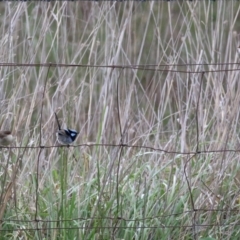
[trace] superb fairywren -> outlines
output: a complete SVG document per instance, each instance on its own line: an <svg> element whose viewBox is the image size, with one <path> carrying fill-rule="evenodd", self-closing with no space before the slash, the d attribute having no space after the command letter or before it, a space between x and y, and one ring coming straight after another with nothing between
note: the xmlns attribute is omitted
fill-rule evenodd
<svg viewBox="0 0 240 240"><path fill-rule="evenodd" d="M13 137L11 132L9 131L0 131L0 146L6 146L8 145L13 141L14 137Z"/></svg>
<svg viewBox="0 0 240 240"><path fill-rule="evenodd" d="M75 130L67 128L68 129L61 129L58 119L56 112L55 114L56 120L58 125L58 129L59 128L56 134L58 142L63 145L68 145L74 142L78 134L79 133Z"/></svg>
<svg viewBox="0 0 240 240"><path fill-rule="evenodd" d="M11 133L11 131L0 131L0 146L6 146L10 144L14 139L14 138Z"/></svg>

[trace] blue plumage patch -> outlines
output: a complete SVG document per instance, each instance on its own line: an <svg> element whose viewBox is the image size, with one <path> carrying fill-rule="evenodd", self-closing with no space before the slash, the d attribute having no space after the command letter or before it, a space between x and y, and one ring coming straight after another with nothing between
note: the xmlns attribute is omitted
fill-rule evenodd
<svg viewBox="0 0 240 240"><path fill-rule="evenodd" d="M67 134L71 137L71 140L72 138L73 142L78 134L78 132L74 130L70 129L67 129L68 134L67 132Z"/></svg>

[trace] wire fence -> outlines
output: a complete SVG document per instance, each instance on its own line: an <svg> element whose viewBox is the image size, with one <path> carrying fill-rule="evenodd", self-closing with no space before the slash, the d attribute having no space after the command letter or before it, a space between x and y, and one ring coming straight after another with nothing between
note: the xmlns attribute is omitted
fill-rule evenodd
<svg viewBox="0 0 240 240"><path fill-rule="evenodd" d="M238 72L240 69L239 63L221 63L181 64L169 64L147 65L93 65L71 64L47 63L39 64L0 63L0 67L45 67L48 69L42 93L42 98L40 122L40 129L42 129L42 122L44 102L50 69L62 67L72 68L95 68L126 69L133 69L147 71L174 72L189 74L199 74L200 78L200 84L198 89L197 104L195 111L196 134L197 144L195 148L188 151L174 151L153 147L153 146L129 144L124 142L124 131L121 123L121 119L119 107L119 80L117 83L117 100L118 122L120 134L120 139L118 144L106 143L90 143L76 144L70 148L114 147L118 149L118 170L121 161L123 149L127 148L148 150L153 153L160 152L164 154L172 154L187 155L187 160L184 166L184 177L187 183L190 199L191 209L179 213L175 213L168 215L157 215L152 217L127 219L120 214L114 217L86 217L82 217L71 219L64 219L51 221L49 220L42 220L39 216L38 208L39 200L39 178L36 179L35 206L35 215L32 220L14 219L8 219L3 217L7 207L7 203L12 195L13 185L17 177L19 166L19 162L16 163L12 180L9 185L2 190L1 196L0 221L1 225L13 223L18 227L10 231L28 231L30 230L41 231L45 229L44 224L51 223L57 224L67 222L78 223L76 227L66 227L62 226L56 227L50 227L49 230L62 229L97 229L113 229L113 231L120 229L161 229L169 228L173 229L180 228L191 229L195 237L198 227L216 227L223 226L227 223L221 222L216 222L216 224L201 224L196 219L198 214L210 212L214 213L231 214L239 214L240 210L230 208L215 209L211 208L207 209L203 209L195 207L193 191L189 177L189 172L187 172L187 167L193 158L199 155L214 153L224 153L229 152L236 153L240 152L240 149L220 149L201 150L199 136L199 109L198 109L203 82L204 75L208 73L221 72ZM188 214L191 219L191 224L171 225L164 224L153 226L144 226L144 221L157 219L159 220L171 217L177 217ZM37 176L39 176L39 166L41 153L44 149L59 148L65 148L69 146L50 145L46 146L42 144L42 134L40 130L40 140L38 146L18 146L2 147L6 149L21 149L25 150L30 149L35 149L39 150L37 162ZM112 226L94 226L91 221L108 220L113 222ZM35 224L36 228L21 228L18 224L30 223ZM124 222L130 222L134 223L132 227L120 225ZM240 222L233 222L234 226L240 226ZM0 233L9 231L9 230L1 228ZM117 195L117 202L119 202L119 195ZM117 177L118 180L118 172Z"/></svg>

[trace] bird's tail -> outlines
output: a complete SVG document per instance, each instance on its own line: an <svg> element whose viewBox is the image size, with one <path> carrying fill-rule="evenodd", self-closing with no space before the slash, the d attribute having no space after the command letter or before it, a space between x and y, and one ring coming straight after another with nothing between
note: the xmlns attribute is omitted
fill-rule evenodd
<svg viewBox="0 0 240 240"><path fill-rule="evenodd" d="M55 114L56 119L58 126L59 130L61 130L60 124L57 116L56 112L54 112Z"/></svg>

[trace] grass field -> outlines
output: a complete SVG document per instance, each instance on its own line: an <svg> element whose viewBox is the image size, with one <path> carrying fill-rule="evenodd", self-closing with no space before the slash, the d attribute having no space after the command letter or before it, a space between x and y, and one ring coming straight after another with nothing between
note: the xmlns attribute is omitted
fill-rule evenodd
<svg viewBox="0 0 240 240"><path fill-rule="evenodd" d="M199 239L203 240L226 239L240 239L239 216L240 207L239 120L240 87L239 76L239 47L240 7L238 1L150 2L77 2L0 2L0 114L1 130L11 129L15 138L10 148L2 148L0 152L0 239L100 239L104 240L153 239ZM81 133L72 147L58 147L55 133L58 128L53 113L57 113L63 127L73 128ZM1 63L16 63L12 67Z"/></svg>

